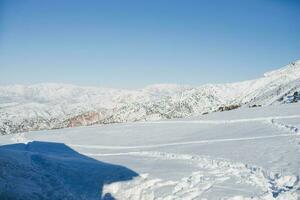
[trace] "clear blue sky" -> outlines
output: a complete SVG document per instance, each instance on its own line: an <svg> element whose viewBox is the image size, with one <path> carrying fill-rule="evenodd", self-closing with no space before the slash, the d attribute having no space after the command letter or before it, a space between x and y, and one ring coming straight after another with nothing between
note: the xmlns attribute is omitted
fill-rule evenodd
<svg viewBox="0 0 300 200"><path fill-rule="evenodd" d="M0 0L0 84L27 84L45 82L56 82L126 88L138 88L155 83L174 83L196 85L207 83L219 83L236 81L258 77L264 72L280 67L300 58L300 1L294 0L209 0L205 1L199 0L96 0Z"/></svg>

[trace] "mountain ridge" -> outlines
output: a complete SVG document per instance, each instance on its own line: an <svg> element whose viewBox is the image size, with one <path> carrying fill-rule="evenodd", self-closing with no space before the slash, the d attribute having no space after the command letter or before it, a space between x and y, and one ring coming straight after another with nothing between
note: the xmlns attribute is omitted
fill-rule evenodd
<svg viewBox="0 0 300 200"><path fill-rule="evenodd" d="M268 105L285 102L286 97L300 88L300 59L282 68L265 73L261 78L234 83L216 84L207 84L196 87L186 85L168 84L154 84L138 90L132 90L84 86L79 86L68 84L47 83L30 85L16 85L0 86L0 134L5 134L37 130L63 128L76 126L100 124L154 120L176 118L200 115L206 113L218 111L220 107L236 105L241 106Z"/></svg>

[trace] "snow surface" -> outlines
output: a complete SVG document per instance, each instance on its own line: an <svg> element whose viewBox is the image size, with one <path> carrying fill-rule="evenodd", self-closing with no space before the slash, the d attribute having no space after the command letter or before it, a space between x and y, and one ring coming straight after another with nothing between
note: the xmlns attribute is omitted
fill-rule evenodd
<svg viewBox="0 0 300 200"><path fill-rule="evenodd" d="M20 199L24 200L45 199L98 199L102 194L103 185L126 180L131 180L139 174L124 167L100 162L80 154L63 144L58 143L40 142L31 142L27 144L17 144L5 145L0 147L0 199ZM108 195L106 192L104 195Z"/></svg>
<svg viewBox="0 0 300 200"><path fill-rule="evenodd" d="M271 105L285 102L286 97L294 92L300 90L300 61L296 61L278 70L266 73L263 77L256 79L242 82L225 84L209 84L198 87L193 87L184 85L168 84L160 84L149 86L143 89L137 90L125 90L94 87L85 87L63 84L56 84L18 85L0 86L0 134L5 134L37 130L54 129L79 126L124 122L145 121L198 116L203 113L217 111L220 106L239 105L247 107L254 105Z"/></svg>
<svg viewBox="0 0 300 200"><path fill-rule="evenodd" d="M30 132L0 136L0 144L5 145L0 147L1 170L0 179L0 194L18 195L23 194L25 198L32 191L37 195L56 195L57 199L62 199L67 194L77 194L72 199L84 199L85 191L76 186L79 180L75 178L77 174L82 174L79 179L86 183L92 183L84 187L94 186L88 199L94 199L94 194L102 195L103 199L158 200L188 199L213 200L217 199L224 200L300 200L300 131L300 103L284 104L253 108L243 108L226 112L218 112L198 117L150 122L111 124L104 126L95 126L71 128L56 130ZM93 158L92 163L99 161L113 164L130 171L130 175L122 179L117 178L110 182L106 182L101 179L102 171L91 170L87 156ZM43 141L47 144L64 143L63 148L53 149L35 142L15 148L14 143L26 143L32 141ZM40 179L48 174L55 181L63 184L58 184L58 192L54 192L49 178ZM37 174L36 159L32 155L44 158L37 164L44 169ZM57 172L55 166L66 166L65 171ZM68 165L70 157L77 163L76 167ZM98 182L101 193L95 193L94 189ZM67 179L66 172L72 179ZM10 187L3 187L7 182ZM45 166L49 161L50 167Z"/></svg>

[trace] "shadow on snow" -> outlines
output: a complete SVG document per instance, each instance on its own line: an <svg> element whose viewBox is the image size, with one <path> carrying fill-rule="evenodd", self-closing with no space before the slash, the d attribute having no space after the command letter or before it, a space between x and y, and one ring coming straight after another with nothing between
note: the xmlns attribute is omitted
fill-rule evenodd
<svg viewBox="0 0 300 200"><path fill-rule="evenodd" d="M96 160L78 153L66 145L61 143L40 142L35 141L27 144L16 144L0 146L0 199L64 199L68 200L77 199L101 199L104 184L109 184L115 182L131 180L139 174L125 167L106 163ZM105 194L102 199L109 200L114 199L110 194Z"/></svg>

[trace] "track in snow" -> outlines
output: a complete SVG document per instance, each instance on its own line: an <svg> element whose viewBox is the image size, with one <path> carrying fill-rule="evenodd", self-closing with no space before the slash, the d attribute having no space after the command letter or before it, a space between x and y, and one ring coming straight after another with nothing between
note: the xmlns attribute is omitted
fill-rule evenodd
<svg viewBox="0 0 300 200"><path fill-rule="evenodd" d="M174 146L182 145L201 144L215 143L226 142L247 141L252 140L259 140L275 138L286 137L291 137L300 136L299 129L295 126L283 124L276 121L278 119L287 119L300 118L300 115L293 115L289 116L280 116L270 117L252 118L248 119L226 120L218 120L184 121L170 121L148 122L138 122L140 123L153 124L153 123L157 124L170 123L186 123L217 124L236 123L249 122L253 122L257 121L268 122L275 127L285 131L291 132L294 134L287 134L289 133L284 134L274 135L267 135L251 137L233 138L217 139L203 140L193 141L179 142L159 144L148 145L130 146L117 146L95 145L68 144L73 147L93 149L114 149L112 150L121 149L143 149L154 148Z"/></svg>
<svg viewBox="0 0 300 200"><path fill-rule="evenodd" d="M115 146L95 145L90 145L72 144L68 144L69 146L77 148L96 149L114 149L112 150L121 149L143 149L154 148L165 147L182 145L201 144L215 143L226 142L246 141L253 140L259 140L275 138L287 137L291 137L300 136L300 133L290 134L268 135L251 137L234 138L218 139L203 140L193 141L182 142L170 143L158 144L150 145L130 146Z"/></svg>
<svg viewBox="0 0 300 200"><path fill-rule="evenodd" d="M251 192L233 187L229 188L223 186L226 182L234 180L236 186L242 184L257 187L260 191L254 199L274 199L278 197L285 199L296 199L297 194L296 193L299 186L299 177L289 176L282 177L278 174L273 174L268 172L261 168L253 167L240 163L235 163L225 160L217 160L202 156L183 154L178 154L162 152L129 152L127 153L105 154L92 154L86 153L86 155L93 156L138 156L164 160L178 160L183 162L186 164L191 163L185 161L191 161L199 170L193 172L192 174L177 181L163 180L156 178L151 178L146 174L144 174L132 181L128 182L120 182L108 185L104 188L105 193L110 193L118 199L155 199L184 199L188 200L202 197L207 195L215 189L221 189L239 191L240 193L247 194L251 197ZM165 189L165 192L158 192Z"/></svg>
<svg viewBox="0 0 300 200"><path fill-rule="evenodd" d="M289 115L287 116L278 116L268 117L250 118L241 119L223 120L184 120L160 121L153 121L141 122L137 122L135 123L144 124L177 124L181 123L192 124L221 124L236 123L251 122L264 121L268 121L278 119L287 119L300 118L300 115Z"/></svg>
<svg viewBox="0 0 300 200"><path fill-rule="evenodd" d="M296 126L288 124L281 123L279 122L275 119L271 119L270 122L270 124L279 129L284 131L294 133L292 134L296 134L300 131L299 130Z"/></svg>
<svg viewBox="0 0 300 200"><path fill-rule="evenodd" d="M297 200L298 196L298 191L300 187L298 176L283 176L269 172L261 168L250 166L240 163L235 163L225 160L210 159L209 157L197 156L198 155L177 154L162 152L156 152L139 151L135 152L102 154L91 154L87 153L86 155L99 157L106 156L138 156L164 160L179 160L185 163L191 163L185 161L190 161L200 169L194 172L189 176L183 178L177 181L163 180L156 178L151 178L147 175L143 175L130 182L116 183L105 187L105 191L112 193L114 197L118 198L133 199L156 199L160 200L165 199L185 199L189 200L207 197L209 193L219 189L227 191L233 190L243 194L245 196L227 196L226 199L235 199L244 200L248 199L259 200L284 199ZM298 128L293 126L280 123L275 119L283 119L300 118L299 114L292 116L281 116L264 118L212 121L181 121L159 122L149 122L152 123L201 123L218 124L235 123L259 121L264 122L269 122L274 126L289 133L277 135L268 135L253 137L217 139L193 141L152 145L134 146L108 146L86 145L73 145L74 147L104 149L143 149L159 147L196 144L240 141L251 140L258 140L274 138L299 136ZM247 190L240 189L239 187L226 187L228 181L233 180L239 184L244 184L254 186L259 188L260 192L254 196ZM163 192L159 191L167 190Z"/></svg>

